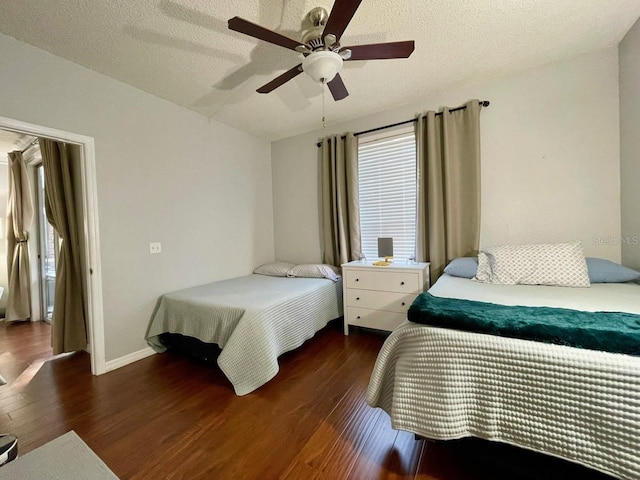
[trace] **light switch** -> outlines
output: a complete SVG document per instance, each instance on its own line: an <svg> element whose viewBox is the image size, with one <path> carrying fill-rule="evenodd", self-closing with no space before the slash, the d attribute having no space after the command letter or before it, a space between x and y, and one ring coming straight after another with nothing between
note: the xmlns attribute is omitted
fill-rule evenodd
<svg viewBox="0 0 640 480"><path fill-rule="evenodd" d="M161 243L159 242L154 242L156 243L151 243L149 244L150 254L157 254L161 253L162 249L161 248Z"/></svg>

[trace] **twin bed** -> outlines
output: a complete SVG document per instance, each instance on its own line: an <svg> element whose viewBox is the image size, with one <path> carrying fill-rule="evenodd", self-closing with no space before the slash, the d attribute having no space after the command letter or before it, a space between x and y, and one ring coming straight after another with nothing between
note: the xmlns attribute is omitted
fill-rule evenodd
<svg viewBox="0 0 640 480"><path fill-rule="evenodd" d="M427 438L444 440L472 436L512 444L567 459L624 479L640 479L640 356L563 345L560 337L549 343L448 328L442 320L438 326L407 321L397 328L386 341L377 359L368 390L368 404L384 409L390 416L394 428L408 431ZM443 303L442 299L461 299L495 304L537 307L542 306L594 312L627 312L640 315L640 285L630 283L618 284L592 284L590 288L488 284L444 274L427 293L436 298L436 303ZM635 331L635 346L627 341L627 348L640 348L640 317L629 316L632 340ZM498 328L497 323L489 321L489 328ZM599 337L597 330L588 335ZM421 311L413 311L417 320Z"/></svg>
<svg viewBox="0 0 640 480"><path fill-rule="evenodd" d="M216 344L222 349L216 362L232 384L237 395L245 395L260 387L274 377L279 369L277 359L283 353L297 348L332 320L342 315L342 282L323 278L291 278L252 274L163 295L153 316L147 334L147 343L159 353L167 349L161 337L166 333L177 334L197 339L207 344Z"/></svg>

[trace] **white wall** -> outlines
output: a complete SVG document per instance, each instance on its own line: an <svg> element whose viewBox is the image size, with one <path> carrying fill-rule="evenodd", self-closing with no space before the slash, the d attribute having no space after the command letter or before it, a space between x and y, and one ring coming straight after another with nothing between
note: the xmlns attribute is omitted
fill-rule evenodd
<svg viewBox="0 0 640 480"><path fill-rule="evenodd" d="M640 269L640 123L640 19L627 34L619 46L620 78L620 133L621 155L621 197L622 219L622 259L624 264L633 268Z"/></svg>
<svg viewBox="0 0 640 480"><path fill-rule="evenodd" d="M611 48L488 83L452 89L437 96L412 101L410 105L318 131L274 142L272 148L276 258L297 262L321 260L318 193L318 158L316 143L320 137L333 133L362 130L413 118L417 112L445 105L456 106L471 98L491 100L491 105L481 112L482 170L482 201L481 246L521 242L552 242L580 239L587 255L620 261L620 185L618 59L616 48ZM357 85L353 85L353 93L357 95Z"/></svg>
<svg viewBox="0 0 640 480"><path fill-rule="evenodd" d="M145 348L144 334L156 300L162 293L220 279L249 273L255 265L271 260L274 254L270 151L268 143L104 76L0 34L0 116L94 137L96 149L99 219L107 361ZM148 243L162 241L162 254L150 256Z"/></svg>

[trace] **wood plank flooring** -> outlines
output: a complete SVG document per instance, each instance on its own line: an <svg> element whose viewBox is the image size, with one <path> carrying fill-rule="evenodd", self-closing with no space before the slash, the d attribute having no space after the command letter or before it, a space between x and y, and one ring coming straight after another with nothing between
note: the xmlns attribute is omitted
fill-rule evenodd
<svg viewBox="0 0 640 480"><path fill-rule="evenodd" d="M0 387L0 431L17 434L21 455L73 429L121 479L254 479L267 480L348 479L465 480L488 479L604 479L608 477L567 462L504 445L472 439L449 442L430 442L415 439L412 433L393 431L387 414L366 404L366 387L376 356L385 338L367 331L357 331L348 337L342 336L340 324L329 325L301 348L281 356L279 376L249 396L237 397L217 366L173 353L156 355L98 377L91 376L89 355L81 353L52 357L49 343L50 327L43 323L0 324L0 373L9 383Z"/></svg>

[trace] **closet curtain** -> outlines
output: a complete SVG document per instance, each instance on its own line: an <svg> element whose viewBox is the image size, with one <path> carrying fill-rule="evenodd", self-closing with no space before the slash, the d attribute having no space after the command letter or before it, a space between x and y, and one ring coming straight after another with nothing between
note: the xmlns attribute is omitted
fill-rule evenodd
<svg viewBox="0 0 640 480"><path fill-rule="evenodd" d="M416 135L418 162L418 209L417 254L418 260L430 262L431 285L441 276L447 263L456 257L474 255L479 247L480 220L480 106L478 99L465 104L465 108L452 111L445 107L439 115L431 110L418 116L416 124Z"/></svg>
<svg viewBox="0 0 640 480"><path fill-rule="evenodd" d="M53 316L52 321L52 345L54 354L81 350L87 348L87 330L83 304L83 296L78 229L72 173L70 149L79 147L47 139L39 138L45 181L45 209L48 220L61 238L60 250L56 270L56 275Z"/></svg>
<svg viewBox="0 0 640 480"><path fill-rule="evenodd" d="M343 139L340 135L331 136L324 138L321 145L322 195L322 217L324 250L323 259L324 263L337 266L359 258L361 251L358 179L357 140L353 133L347 133Z"/></svg>
<svg viewBox="0 0 640 480"><path fill-rule="evenodd" d="M21 151L9 152L9 185L7 215L7 262L8 282L7 303L5 318L9 321L22 321L31 319L30 270L28 243L28 231L33 219L33 208L30 185L28 180L26 166Z"/></svg>

